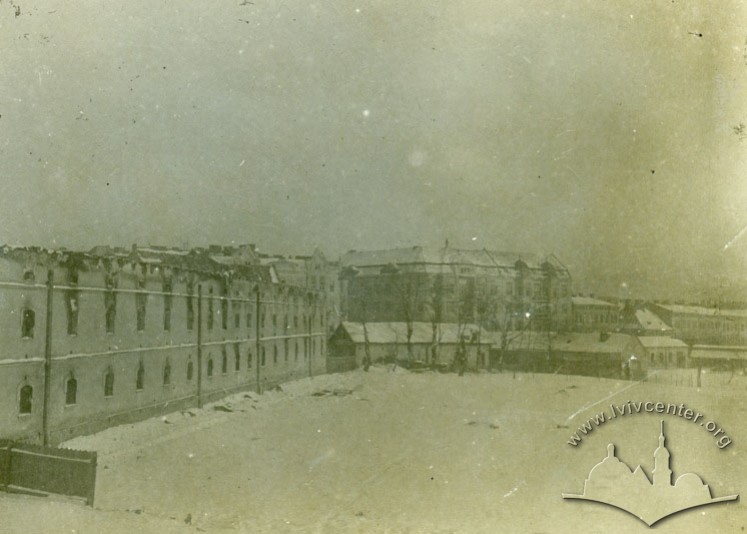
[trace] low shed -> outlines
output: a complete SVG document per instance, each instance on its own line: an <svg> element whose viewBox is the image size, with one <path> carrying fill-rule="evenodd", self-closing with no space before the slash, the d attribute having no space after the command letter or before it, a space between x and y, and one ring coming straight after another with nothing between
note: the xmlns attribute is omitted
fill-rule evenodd
<svg viewBox="0 0 747 534"><path fill-rule="evenodd" d="M329 339L327 368L329 373L354 369L363 365L367 350L372 362L398 362L405 366L416 365L449 365L453 363L461 343L465 350L468 368L481 368L487 366L487 358L490 341L478 327L472 324L462 325L451 323L434 324L425 322L414 322L408 348L408 325L404 322L342 322Z"/></svg>
<svg viewBox="0 0 747 534"><path fill-rule="evenodd" d="M645 356L646 352L643 346L635 336L617 333L571 333L559 335L553 338L551 350L552 358L558 365L560 371L575 374L597 376L630 378L637 379L645 376L648 366Z"/></svg>

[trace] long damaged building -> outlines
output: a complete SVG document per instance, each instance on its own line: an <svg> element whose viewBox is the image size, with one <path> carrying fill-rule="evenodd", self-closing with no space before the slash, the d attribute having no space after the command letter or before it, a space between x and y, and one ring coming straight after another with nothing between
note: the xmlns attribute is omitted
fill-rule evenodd
<svg viewBox="0 0 747 534"><path fill-rule="evenodd" d="M322 293L280 282L272 266L261 264L253 247L248 246L182 250L159 247L120 249L101 246L85 252L7 246L0 248L0 330L3 340L0 358L0 438L52 444L111 426L193 406L242 390L262 390L288 380L321 373L325 371L325 298Z"/></svg>

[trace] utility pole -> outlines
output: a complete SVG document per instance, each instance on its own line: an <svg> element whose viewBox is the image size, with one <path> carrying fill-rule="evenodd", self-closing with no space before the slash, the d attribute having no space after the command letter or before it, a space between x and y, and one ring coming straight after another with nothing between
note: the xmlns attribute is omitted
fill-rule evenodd
<svg viewBox="0 0 747 534"><path fill-rule="evenodd" d="M262 358L261 354L260 327L261 323L260 319L261 307L261 292L259 282L255 287L256 297L255 339L257 359L256 364L256 385L257 393L262 393L261 388L261 376L260 369Z"/></svg>
<svg viewBox="0 0 747 534"><path fill-rule="evenodd" d="M312 378L313 377L312 366L312 359L313 355L312 346L312 323L315 310L315 306L313 293L309 293L309 306L308 333L308 343L309 355L308 359L309 363L309 377ZM312 303L314 303L314 307L312 309Z"/></svg>
<svg viewBox="0 0 747 534"><path fill-rule="evenodd" d="M45 330L44 375L43 400L42 411L42 424L43 446L49 445L49 413L50 391L52 355L52 330L53 308L53 287L54 271L50 268L47 275L46 294L46 315Z"/></svg>
<svg viewBox="0 0 747 534"><path fill-rule="evenodd" d="M197 307L197 404L198 408L202 408L202 342L202 291L201 284L198 284Z"/></svg>

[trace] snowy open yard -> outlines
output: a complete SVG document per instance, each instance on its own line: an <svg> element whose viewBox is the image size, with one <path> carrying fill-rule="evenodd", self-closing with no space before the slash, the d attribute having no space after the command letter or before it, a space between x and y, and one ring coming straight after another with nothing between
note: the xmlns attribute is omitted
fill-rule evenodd
<svg viewBox="0 0 747 534"><path fill-rule="evenodd" d="M702 390L660 382L643 384L563 375L487 374L417 374L375 366L372 371L320 376L283 385L281 391L239 394L205 407L116 428L68 441L65 446L99 451L97 494L94 510L75 503L0 494L3 532L624 532L640 532L648 528L632 516L609 506L562 500L561 492L580 492L590 469L604 457L607 443L616 443L620 458L632 468L639 464L650 474L660 421L664 417L674 473L694 472L702 476L715 497L745 491L747 433L742 420L747 409L747 389L740 376L723 388L707 385ZM722 450L706 429L682 418L643 413L619 417L590 432L576 448L566 442L582 421L626 400L683 403L717 422L733 442ZM747 523L743 504L720 504L676 514L655 526L660 532L740 531Z"/></svg>

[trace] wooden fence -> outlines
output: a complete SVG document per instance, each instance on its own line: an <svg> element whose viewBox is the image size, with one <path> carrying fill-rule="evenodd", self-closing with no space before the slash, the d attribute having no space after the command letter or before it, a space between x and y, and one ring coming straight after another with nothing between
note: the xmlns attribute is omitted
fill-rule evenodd
<svg viewBox="0 0 747 534"><path fill-rule="evenodd" d="M97 453L24 444L4 440L0 442L0 490L11 492L45 496L55 494L83 498L88 506L93 506L95 491L97 460Z"/></svg>

